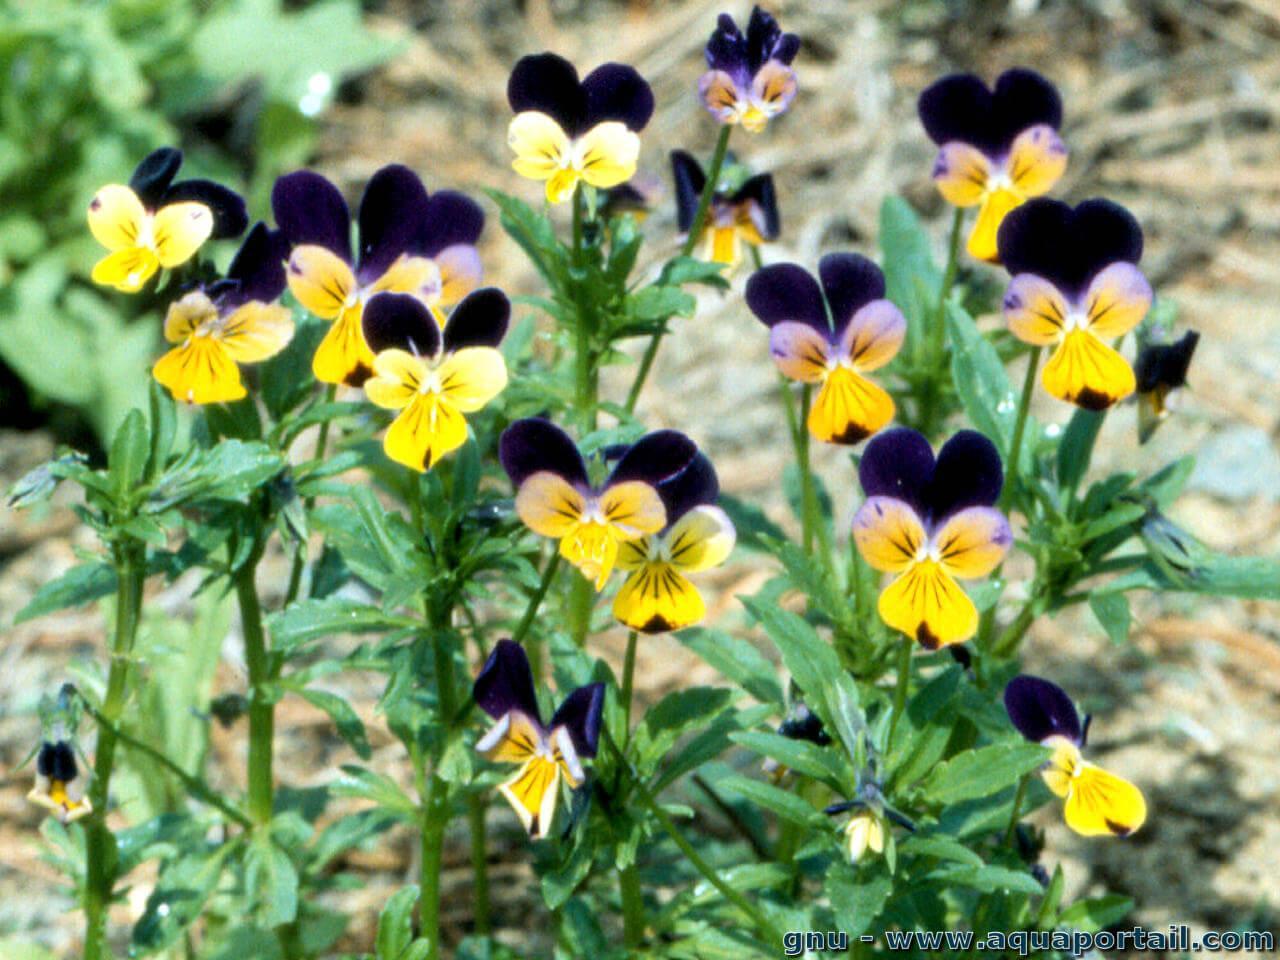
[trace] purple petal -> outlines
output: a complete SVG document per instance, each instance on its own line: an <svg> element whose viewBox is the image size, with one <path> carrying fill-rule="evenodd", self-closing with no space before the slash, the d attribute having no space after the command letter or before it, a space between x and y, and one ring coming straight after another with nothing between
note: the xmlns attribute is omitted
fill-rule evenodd
<svg viewBox="0 0 1280 960"><path fill-rule="evenodd" d="M301 170L277 179L272 190L272 207L276 221L292 246L313 244L325 247L348 263L352 262L350 240L350 217L347 205L338 189L327 179L311 171Z"/></svg>
<svg viewBox="0 0 1280 960"><path fill-rule="evenodd" d="M416 173L401 164L391 164L376 171L368 182L361 200L358 215L359 239L358 275L363 283L375 282L403 254L410 251L425 215L428 203L427 191Z"/></svg>
<svg viewBox="0 0 1280 960"><path fill-rule="evenodd" d="M502 639L496 644L478 675L473 687L473 695L477 705L494 719L499 719L513 711L522 712L537 723L540 719L531 670L527 654L521 645L509 639Z"/></svg>
<svg viewBox="0 0 1280 960"><path fill-rule="evenodd" d="M784 44L784 36L775 18L769 13L759 6L754 6L749 20L745 40L748 67L752 75L758 72L769 59L780 59L784 63L790 63L798 49L798 39L793 35L784 35L789 38ZM790 54L787 59L776 55L780 52L784 55Z"/></svg>
<svg viewBox="0 0 1280 960"><path fill-rule="evenodd" d="M211 236L216 239L225 239L239 236L248 226L248 215L245 201L238 193L213 181L201 179L193 179L174 183L164 193L161 204L192 201L202 203L210 209L213 215L214 224Z"/></svg>
<svg viewBox="0 0 1280 960"><path fill-rule="evenodd" d="M1001 74L996 83L993 95L993 104L999 132L1006 147L1025 129L1044 123L1056 130L1061 127L1063 110L1061 99L1055 87L1039 73L1025 68L1013 68Z"/></svg>
<svg viewBox="0 0 1280 960"><path fill-rule="evenodd" d="M507 331L511 309L510 301L499 288L487 287L472 292L462 299L451 312L443 332L443 342L446 350L451 351L470 346L498 347Z"/></svg>
<svg viewBox="0 0 1280 960"><path fill-rule="evenodd" d="M574 486L586 487L589 483L586 467L574 441L562 430L545 418L527 418L515 422L504 431L499 442L499 459L515 487L519 488L528 477L540 471L549 471L557 474Z"/></svg>
<svg viewBox="0 0 1280 960"><path fill-rule="evenodd" d="M718 18L716 27L707 41L705 55L708 66L713 70L724 71L732 76L749 75L750 70L745 39L731 16L727 14L721 14Z"/></svg>
<svg viewBox="0 0 1280 960"><path fill-rule="evenodd" d="M516 65L509 78L507 92L509 104L514 112L537 111L551 116L571 136L583 131L587 108L587 99L579 80L577 71L570 62L555 54L547 52L542 54L525 56Z"/></svg>
<svg viewBox="0 0 1280 960"><path fill-rule="evenodd" d="M697 506L715 504L719 491L718 477L710 460L699 451L685 469L658 485L657 489L666 509L668 527L674 523L687 512Z"/></svg>
<svg viewBox="0 0 1280 960"><path fill-rule="evenodd" d="M166 147L157 149L146 156L135 169L129 182L129 186L139 198L146 209L153 210L160 206L165 192L168 188L182 163L183 155L177 148Z"/></svg>
<svg viewBox="0 0 1280 960"><path fill-rule="evenodd" d="M1018 134L1029 127L1044 123L1056 129L1061 125L1062 113L1061 101L1055 87L1034 71L1019 68L1005 72L997 80L994 92L988 89L981 79L971 74L954 74L941 78L922 93L918 102L918 113L927 134L938 146L955 141L968 143L991 156L997 156L1005 152Z"/></svg>
<svg viewBox="0 0 1280 960"><path fill-rule="evenodd" d="M674 183L678 229L682 232L687 232L693 224L701 194L705 186L705 174L696 159L686 151L674 150L670 155Z"/></svg>
<svg viewBox="0 0 1280 960"><path fill-rule="evenodd" d="M924 513L924 500L934 468L934 457L930 445L922 434L909 428L894 428L880 433L868 443L859 465L859 480L866 497L885 496L904 501L919 513Z"/></svg>
<svg viewBox="0 0 1280 960"><path fill-rule="evenodd" d="M275 301L283 292L286 286L285 261L289 254L288 244L281 231L270 230L260 221L250 231L228 268L225 280L216 285L223 287L217 298L223 307L233 307L255 300L267 303ZM214 288L210 287L211 296Z"/></svg>
<svg viewBox="0 0 1280 960"><path fill-rule="evenodd" d="M746 180L730 199L734 203L753 203L757 205L758 217L753 217L763 240L775 240L780 234L780 218L776 198L774 182L770 173L756 175Z"/></svg>
<svg viewBox="0 0 1280 960"><path fill-rule="evenodd" d="M1199 340L1198 331L1188 331L1176 342L1165 344L1147 344L1139 351L1135 364L1135 372L1138 393L1148 393L1162 386L1171 389L1179 388L1185 384L1190 362Z"/></svg>
<svg viewBox="0 0 1280 960"><path fill-rule="evenodd" d="M43 777L67 783L75 780L78 773L74 750L67 742L59 740L55 742L43 741L37 757L37 774Z"/></svg>
<svg viewBox="0 0 1280 960"><path fill-rule="evenodd" d="M769 266L755 272L748 281L745 293L746 304L758 318L769 327L790 321L806 323L825 333L830 332L822 291L813 276L797 264L779 264Z"/></svg>
<svg viewBox="0 0 1280 960"><path fill-rule="evenodd" d="M374 354L390 349L400 349L418 356L431 357L439 351L441 339L438 324L427 306L418 298L410 294L381 292L370 297L364 307L361 323L365 341Z"/></svg>
<svg viewBox="0 0 1280 960"><path fill-rule="evenodd" d="M561 726L568 732L579 758L594 758L597 752L606 686L602 683L593 683L576 689L569 695L554 714L550 726L551 731Z"/></svg>
<svg viewBox="0 0 1280 960"><path fill-rule="evenodd" d="M440 191L430 196L425 209L416 243L415 251L427 257L434 257L447 247L459 245L473 246L477 243L482 232L485 220L483 211L477 202L457 191Z"/></svg>
<svg viewBox="0 0 1280 960"><path fill-rule="evenodd" d="M885 295L885 282L883 274L876 264L860 254L830 254L823 257L819 264L819 275L837 334L842 331L860 308L873 300L882 299Z"/></svg>
<svg viewBox="0 0 1280 960"><path fill-rule="evenodd" d="M1135 218L1124 207L1104 199L1086 200L1074 208L1062 202L1038 197L1027 202L1007 215L996 234L1000 260L1011 275L1033 273L1047 279L1069 296L1078 297L1093 277L1105 267L1116 262L1139 263L1143 248L1143 234Z"/></svg>
<svg viewBox="0 0 1280 960"><path fill-rule="evenodd" d="M606 121L621 121L632 131L639 132L644 128L654 112L655 100L650 86L633 67L616 63L607 63L593 70L581 83L586 102L586 110L583 124L584 130Z"/></svg>
<svg viewBox="0 0 1280 960"><path fill-rule="evenodd" d="M628 481L639 481L647 483L656 488L675 477L690 465L698 453L697 445L685 434L672 430L661 430L647 434L629 448L621 457L606 482L605 487Z"/></svg>
<svg viewBox="0 0 1280 960"><path fill-rule="evenodd" d="M1070 698L1061 688L1049 681L1030 675L1019 675L1009 682L1004 691L1004 703L1011 722L1022 735L1033 742L1042 742L1050 736L1061 736L1076 744L1082 741L1082 733L1078 713Z"/></svg>
<svg viewBox="0 0 1280 960"><path fill-rule="evenodd" d="M946 442L939 452L930 483L925 493L925 506L932 522L937 524L956 511L971 506L990 506L998 501L1003 484L1003 466L995 445L985 435L973 430L961 430Z"/></svg>

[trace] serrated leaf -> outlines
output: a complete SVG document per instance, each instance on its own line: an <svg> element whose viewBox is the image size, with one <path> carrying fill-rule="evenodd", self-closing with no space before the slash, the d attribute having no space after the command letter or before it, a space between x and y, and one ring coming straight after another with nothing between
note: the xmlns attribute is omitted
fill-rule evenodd
<svg viewBox="0 0 1280 960"><path fill-rule="evenodd" d="M849 791L849 769L832 750L808 741L792 739L775 733L759 731L742 731L730 735L731 740L762 756L774 759L782 766L825 783L838 793Z"/></svg>
<svg viewBox="0 0 1280 960"><path fill-rule="evenodd" d="M334 797L355 797L371 801L382 808L405 817L415 817L418 813L418 805L390 777L352 765L343 765L343 776L331 785L330 792Z"/></svg>
<svg viewBox="0 0 1280 960"><path fill-rule="evenodd" d="M1044 891L1037 879L1025 872L992 865L985 865L981 867L963 867L945 871L931 875L932 879L946 886L965 886L984 893L1007 892L1039 895Z"/></svg>

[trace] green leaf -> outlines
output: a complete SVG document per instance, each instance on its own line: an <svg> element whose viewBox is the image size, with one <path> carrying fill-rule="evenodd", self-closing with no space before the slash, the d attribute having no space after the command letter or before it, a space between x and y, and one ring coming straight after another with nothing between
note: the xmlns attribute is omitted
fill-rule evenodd
<svg viewBox="0 0 1280 960"><path fill-rule="evenodd" d="M132 930L131 943L134 948L146 951L157 951L174 943L189 926L199 918L222 873L226 857L235 846L227 845L220 848L210 848L200 844L196 850L169 861L162 867L154 889L148 899L143 914Z"/></svg>
<svg viewBox="0 0 1280 960"><path fill-rule="evenodd" d="M398 890L389 898L379 917L377 929L375 949L377 960L401 960L413 940L414 910L420 896L419 886L409 885Z"/></svg>
<svg viewBox="0 0 1280 960"><path fill-rule="evenodd" d="M736 683L754 697L762 702L783 705L785 701L781 686L778 682L774 665L748 640L722 631L703 628L692 628L676 633L677 639L725 677Z"/></svg>
<svg viewBox="0 0 1280 960"><path fill-rule="evenodd" d="M1019 742L1011 742L993 745L962 753L936 767L924 783L924 794L929 803L946 804L989 796L1013 784L1022 776L1038 768L1048 760L1051 751L1041 745Z"/></svg>
<svg viewBox="0 0 1280 960"><path fill-rule="evenodd" d="M729 289L729 282L725 275L725 265L717 262L704 261L695 257L677 256L667 262L661 273L661 283L679 286L689 284L704 284L720 289Z"/></svg>
<svg viewBox="0 0 1280 960"><path fill-rule="evenodd" d="M731 495L722 493L717 504L729 515L737 534L737 546L748 549L769 552L769 541L785 541L788 535L782 528L767 517L763 510L755 504L744 501Z"/></svg>
<svg viewBox="0 0 1280 960"><path fill-rule="evenodd" d="M879 236L888 298L902 310L908 321L908 330L923 331L925 321L935 308L943 274L934 261L931 242L917 215L904 198L890 195L881 202Z"/></svg>
<svg viewBox="0 0 1280 960"><path fill-rule="evenodd" d="M262 442L225 439L208 448L192 448L157 479L149 504L150 510L157 512L182 504L213 500L242 503L284 469L286 464L281 454Z"/></svg>
<svg viewBox="0 0 1280 960"><path fill-rule="evenodd" d="M899 844L902 855L930 857L951 861L974 867L981 867L983 863L982 859L968 847L947 835L934 835L928 836L916 834L907 837Z"/></svg>
<svg viewBox="0 0 1280 960"><path fill-rule="evenodd" d="M15 617L14 625L66 608L83 605L114 593L117 585L116 572L110 564L100 561L91 561L72 568L61 576L42 585L32 599Z"/></svg>
<svg viewBox="0 0 1280 960"><path fill-rule="evenodd" d="M123 499L133 492L144 478L150 450L150 438L145 418L140 410L134 409L128 413L115 434L109 456L109 474L118 499Z"/></svg>
<svg viewBox="0 0 1280 960"><path fill-rule="evenodd" d="M1006 892L1042 895L1043 889L1038 880L1026 872L990 865L985 865L980 867L963 867L947 870L930 875L930 879L946 887L955 886L965 886L984 893Z"/></svg>
<svg viewBox="0 0 1280 960"><path fill-rule="evenodd" d="M1131 619L1130 606L1125 594L1117 592L1099 592L1095 591L1090 593L1088 602L1091 610L1113 643L1123 644L1128 641Z"/></svg>
<svg viewBox="0 0 1280 960"><path fill-rule="evenodd" d="M773 812L784 819L797 824L812 827L826 824L826 818L806 801L797 795L764 782L747 778L732 773L718 781L718 787L724 791L734 793L745 799Z"/></svg>
<svg viewBox="0 0 1280 960"><path fill-rule="evenodd" d="M330 788L330 793L336 797L355 797L371 801L381 808L408 818L417 817L418 805L390 777L352 765L343 765L343 775Z"/></svg>
<svg viewBox="0 0 1280 960"><path fill-rule="evenodd" d="M1142 525L1141 538L1151 560L1141 571L1148 579L1140 585L1153 589L1179 590L1202 594L1264 600L1280 600L1280 558L1230 556L1213 550L1162 515L1156 513ZM1113 590L1118 589L1117 583L1108 585Z"/></svg>
<svg viewBox="0 0 1280 960"><path fill-rule="evenodd" d="M638 320L664 320L673 316L691 317L695 311L697 302L694 297L678 287L659 284L654 284L641 289L628 298L628 307L630 315Z"/></svg>
<svg viewBox="0 0 1280 960"><path fill-rule="evenodd" d="M245 852L245 879L247 900L257 905L263 926L272 927L292 922L297 915L298 901L298 875L288 854L273 843L265 833L255 837Z"/></svg>
<svg viewBox="0 0 1280 960"><path fill-rule="evenodd" d="M772 732L754 731L741 731L730 735L731 740L762 756L772 758L785 767L825 783L838 793L847 791L850 786L850 771L847 765L839 760L836 753L817 744L806 741L793 739Z"/></svg>
<svg viewBox="0 0 1280 960"><path fill-rule="evenodd" d="M500 209L500 221L503 228L521 248L547 283L557 292L564 292L567 281L567 252L556 236L554 229L549 219L519 199L496 190L484 190Z"/></svg>
<svg viewBox="0 0 1280 960"><path fill-rule="evenodd" d="M339 596L331 596L320 599L309 599L294 603L285 609L270 616L267 621L273 651L291 655L304 645L338 634L376 632L383 632L417 625L414 621L386 614L376 606Z"/></svg>
<svg viewBox="0 0 1280 960"><path fill-rule="evenodd" d="M1059 915L1058 926L1073 928L1087 932L1095 932L1113 926L1132 911L1134 904L1129 897L1116 894L1109 894L1099 897L1086 899L1073 904Z"/></svg>
<svg viewBox="0 0 1280 960"><path fill-rule="evenodd" d="M1056 472L1059 486L1065 490L1075 490L1087 471L1090 464L1095 442L1106 415L1106 411L1095 411L1077 407L1063 433L1058 446Z"/></svg>
<svg viewBox="0 0 1280 960"><path fill-rule="evenodd" d="M891 878L882 872L865 879L857 875L848 864L843 864L829 871L826 882L826 892L840 922L840 929L853 940L869 930L889 900L893 887Z"/></svg>
<svg viewBox="0 0 1280 960"><path fill-rule="evenodd" d="M993 440L1004 457L1008 457L1017 414L1017 401L996 348L978 330L974 322L965 310L956 304L949 302L946 317L947 328L952 350L951 368L954 382L966 414L976 428Z"/></svg>
<svg viewBox="0 0 1280 960"><path fill-rule="evenodd" d="M355 710L347 700L340 696L331 692L308 688L297 691L300 696L329 715L334 722L339 735L363 760L368 760L371 754L371 749L363 723Z"/></svg>
<svg viewBox="0 0 1280 960"><path fill-rule="evenodd" d="M728 707L733 697L732 691L722 688L696 687L674 691L666 696L656 705L647 711L632 740L638 758L637 767L642 771L650 769L675 743L684 734L697 727L705 727Z"/></svg>

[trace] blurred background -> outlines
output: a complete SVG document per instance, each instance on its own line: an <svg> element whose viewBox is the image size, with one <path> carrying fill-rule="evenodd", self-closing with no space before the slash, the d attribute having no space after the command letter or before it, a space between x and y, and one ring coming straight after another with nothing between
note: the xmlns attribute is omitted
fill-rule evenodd
<svg viewBox="0 0 1280 960"><path fill-rule="evenodd" d="M646 226L648 260L661 261L677 246L666 156L676 146L707 156L717 131L694 97L705 39L722 9L744 20L749 5L721 0L363 2L352 0L0 0L0 478L6 486L63 443L98 452L101 437L144 395L163 310L92 286L86 278L98 251L84 224L84 207L100 184L123 181L147 150L172 142L188 151L184 174L213 176L244 190L254 216L266 215L275 175L306 163L336 180L353 200L372 171L393 160L413 166L431 189L496 187L537 201L539 188L509 171L505 78L518 55L550 48L588 69L606 58L635 64L654 86L659 109L643 137L642 173L668 184ZM1064 96L1070 168L1055 193L1073 202L1103 194L1133 209L1147 232L1146 274L1202 339L1176 416L1140 451L1131 406L1116 410L1105 425L1096 468L1148 469L1190 452L1200 460L1174 519L1219 550L1277 554L1280 539L1280 0L881 0L774 3L766 4L801 41L799 95L790 112L760 137L734 137L739 159L776 177L784 232L764 258L814 264L820 253L845 248L875 255L880 199L899 192L932 224L940 252L947 216L929 180L934 151L915 120L914 98L940 73L966 68L991 79L1008 66L1029 65L1051 77ZM1274 605L1183 597L1138 597L1128 644L1114 644L1087 612L1037 623L1025 652L1029 669L1052 677L1095 714L1094 756L1141 784L1152 810L1146 827L1125 843L1081 840L1045 809L1049 863L1062 862L1073 894L1112 890L1134 899L1136 923L1277 930L1276 853L1280 843L1280 613ZM92 681L105 627L96 611L69 611L8 629L35 590L94 544L63 499L42 512L0 512L0 956L31 940L65 956L80 922L41 851L39 810L24 803L32 769L15 770L39 737L36 702L68 678ZM765 336L741 303L741 274L729 296L710 295L665 345L639 414L649 427L678 426L710 450L728 490L790 525L780 488L787 448ZM144 654L161 683L138 707L171 743L207 756L218 784L234 790L242 769L243 730L208 726L181 705L244 689L238 629L225 605L181 580L149 597ZM293 699L280 706L280 777L303 794L322 791L350 755L324 715ZM413 869L410 839L395 832L344 862L363 882L333 900L351 919L339 946L367 948L378 908ZM515 939L540 916L537 886L514 821L493 811L496 923ZM713 676L675 641L656 637L642 646L638 682L643 697ZM403 759L372 713L380 680L348 674L333 683L371 725L375 766L403 780ZM490 279L514 293L537 292L532 273L492 217L481 247ZM772 574L756 556L741 554L715 577L720 625L741 625L736 595L753 592ZM856 500L848 456L830 448L819 463L844 524ZM166 802L142 771L119 780L125 813L135 820ZM451 854L454 937L466 933L468 870L462 836ZM142 872L116 918L129 924L150 890ZM1065 423L1070 411L1040 397L1042 423ZM620 636L596 641L615 667L622 660ZM1003 275L979 265L967 279L999 284ZM604 389L617 398L630 378L626 367ZM705 830L726 829L710 812Z"/></svg>

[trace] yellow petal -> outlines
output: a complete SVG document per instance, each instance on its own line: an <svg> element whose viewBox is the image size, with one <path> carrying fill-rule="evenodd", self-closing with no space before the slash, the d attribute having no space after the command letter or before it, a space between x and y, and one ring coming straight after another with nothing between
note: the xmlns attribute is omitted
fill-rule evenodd
<svg viewBox="0 0 1280 960"><path fill-rule="evenodd" d="M535 756L528 761L514 777L500 785L498 789L510 804L526 830L535 839L544 836L551 826L558 796L561 773L560 765L547 756Z"/></svg>
<svg viewBox="0 0 1280 960"><path fill-rule="evenodd" d="M1043 346L1055 343L1062 337L1070 307L1062 293L1049 281L1033 274L1020 274L1012 279L1002 301L1004 315L1014 336L1026 343Z"/></svg>
<svg viewBox="0 0 1280 960"><path fill-rule="evenodd" d="M917 640L929 650L967 640L976 633L979 619L977 610L972 601L952 578L935 561L925 560L914 564L883 591L878 602L879 613L886 624Z"/></svg>
<svg viewBox="0 0 1280 960"><path fill-rule="evenodd" d="M113 252L96 263L92 270L91 279L101 285L111 286L123 292L134 293L141 289L146 283L159 269L159 262L155 254L149 249L141 247L134 247Z"/></svg>
<svg viewBox="0 0 1280 960"><path fill-rule="evenodd" d="M478 411L505 388L508 378L503 355L493 347L465 347L447 356L436 371L442 396L462 413Z"/></svg>
<svg viewBox="0 0 1280 960"><path fill-rule="evenodd" d="M1108 339L1123 336L1139 324L1150 309L1153 299L1151 287L1137 267L1127 262L1118 262L1108 266L1093 279L1085 297L1089 331L1099 337Z"/></svg>
<svg viewBox="0 0 1280 960"><path fill-rule="evenodd" d="M991 173L990 162L978 148L956 141L945 144L940 148L933 170L933 180L944 199L956 207L972 207L982 202Z"/></svg>
<svg viewBox="0 0 1280 960"><path fill-rule="evenodd" d="M1056 350L1042 372L1042 385L1053 396L1089 410L1103 410L1134 392L1136 385L1135 376L1127 361L1118 353L1087 330L1076 329L1070 332Z"/></svg>
<svg viewBox="0 0 1280 960"><path fill-rule="evenodd" d="M169 390L175 400L197 404L222 403L238 400L246 395L239 370L226 348L217 340L207 336L191 338L189 343L175 348L160 358L153 367L154 378Z"/></svg>
<svg viewBox="0 0 1280 960"><path fill-rule="evenodd" d="M583 494L557 474L547 471L540 471L527 478L518 490L515 502L516 511L522 522L530 529L543 536L559 539L566 537L579 525L586 508L586 501Z"/></svg>
<svg viewBox="0 0 1280 960"><path fill-rule="evenodd" d="M134 191L126 185L112 184L100 189L91 201L88 210L88 222L90 230L96 240L110 251L116 252L139 246L148 214Z"/></svg>
<svg viewBox="0 0 1280 960"><path fill-rule="evenodd" d="M380 352L375 358L373 364L374 375L363 384L365 392L371 402L385 409L399 410L408 405L419 393L420 385L429 374L426 364L419 358L400 349L391 349Z"/></svg>
<svg viewBox="0 0 1280 960"><path fill-rule="evenodd" d="M518 711L512 711L501 718L477 744L477 749L485 758L495 762L523 764L538 751L542 736L530 717Z"/></svg>
<svg viewBox="0 0 1280 960"><path fill-rule="evenodd" d="M547 180L558 171L570 166L571 154L571 144L568 136L554 119L548 115L537 111L527 111L517 114L512 120L508 129L508 144L515 154L513 167L519 175L536 180Z"/></svg>
<svg viewBox="0 0 1280 960"><path fill-rule="evenodd" d="M152 226L154 248L160 264L167 269L178 266L188 261L211 235L214 224L212 211L205 204L194 202L181 202L165 206L155 213Z"/></svg>
<svg viewBox="0 0 1280 960"><path fill-rule="evenodd" d="M619 545L615 568L624 571L635 571L650 561L649 554L654 541L651 537L642 537L637 539L622 541Z"/></svg>
<svg viewBox="0 0 1280 960"><path fill-rule="evenodd" d="M573 167L581 172L581 176L588 184L600 188L609 188L627 181L635 174L640 144L639 137L619 121L607 121L596 125L573 144Z"/></svg>
<svg viewBox="0 0 1280 960"><path fill-rule="evenodd" d="M559 554L581 572L583 576L592 581L597 592L602 590L616 563L619 542L618 529L606 523L592 521L578 524L560 541Z"/></svg>
<svg viewBox="0 0 1280 960"><path fill-rule="evenodd" d="M1050 760L1041 772L1042 778L1051 791L1058 797L1067 797L1071 789L1072 782L1082 762L1080 750L1076 744L1060 736L1054 736L1044 740L1043 745L1054 749Z"/></svg>
<svg viewBox="0 0 1280 960"><path fill-rule="evenodd" d="M705 231L706 245L703 259L732 266L736 266L739 261L741 253L741 244L737 228L733 226L726 227L710 227Z"/></svg>
<svg viewBox="0 0 1280 960"><path fill-rule="evenodd" d="M221 331L217 336L227 349L231 357L239 363L251 363L264 361L281 352L290 342L294 333L294 324L291 312L283 306L266 304L259 301L251 301L237 308L224 322Z"/></svg>
<svg viewBox="0 0 1280 960"><path fill-rule="evenodd" d="M374 355L364 340L361 325L362 305L358 303L342 311L330 327L317 349L313 359L313 373L319 382L360 386L368 377L374 365Z"/></svg>
<svg viewBox="0 0 1280 960"><path fill-rule="evenodd" d="M1012 543L1011 531L1004 515L992 508L979 506L961 510L949 518L934 538L943 569L953 577L975 578L987 576L1002 562Z"/></svg>
<svg viewBox="0 0 1280 960"><path fill-rule="evenodd" d="M666 512L664 504L655 489L648 484L640 481L627 481L609 486L601 495L600 506L605 520L615 531L619 539L632 539L659 532L666 524Z"/></svg>
<svg viewBox="0 0 1280 960"><path fill-rule="evenodd" d="M356 289L356 280L349 265L329 249L316 245L301 245L293 249L288 262L287 277L290 290L303 307L321 319L334 320L353 303Z"/></svg>
<svg viewBox="0 0 1280 960"><path fill-rule="evenodd" d="M700 505L685 513L663 537L666 555L676 569L687 572L696 572L720 565L729 557L736 542L736 531L727 514L720 508L708 505Z"/></svg>
<svg viewBox="0 0 1280 960"><path fill-rule="evenodd" d="M400 413L391 424L384 439L384 451L390 460L419 471L430 470L439 460L465 443L467 435L465 418L451 404L434 394L419 394Z"/></svg>
<svg viewBox="0 0 1280 960"><path fill-rule="evenodd" d="M645 565L628 577L615 599L613 609L614 617L625 626L643 633L659 633L675 631L697 623L706 615L705 605L696 587L670 564L658 562Z"/></svg>
<svg viewBox="0 0 1280 960"><path fill-rule="evenodd" d="M887 572L901 572L914 562L926 539L926 534L921 519L907 503L890 497L872 496L860 507L853 521L854 540L863 559L874 569Z"/></svg>
<svg viewBox="0 0 1280 960"><path fill-rule="evenodd" d="M823 384L809 412L807 423L810 434L824 442L839 444L855 444L879 430L893 418L895 407L891 396L879 386L847 367L842 366L832 370Z"/></svg>
<svg viewBox="0 0 1280 960"><path fill-rule="evenodd" d="M428 284L438 284L439 270L435 263L428 258L402 254L373 284L369 285L366 296L379 292L415 293Z"/></svg>
<svg viewBox="0 0 1280 960"><path fill-rule="evenodd" d="M1064 809L1066 823L1073 831L1084 836L1097 836L1104 835L1127 836L1139 829L1146 820L1146 804L1141 790L1126 780L1087 762L1082 764L1072 784Z"/></svg>
<svg viewBox="0 0 1280 960"><path fill-rule="evenodd" d="M993 263L998 263L997 232L1006 215L1021 204L1024 198L1014 191L1001 188L988 193L982 200L977 219L968 239L967 249L971 257Z"/></svg>
<svg viewBox="0 0 1280 960"><path fill-rule="evenodd" d="M1065 146L1055 130L1047 124L1039 124L1023 131L1014 141L1005 163L1005 169L1019 193L1028 198L1042 195L1049 192L1062 176L1066 168L1068 157Z"/></svg>
<svg viewBox="0 0 1280 960"><path fill-rule="evenodd" d="M195 291L187 294L169 306L164 323L164 336L169 343L181 344L202 328L206 330L212 327L218 319L218 314L215 306L203 292Z"/></svg>
<svg viewBox="0 0 1280 960"><path fill-rule="evenodd" d="M571 197L581 178L579 171L570 168L557 171L547 179L545 193L547 201L552 204L561 204Z"/></svg>

